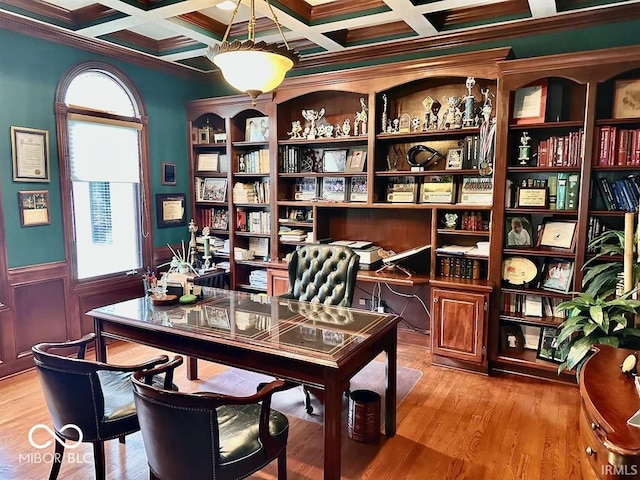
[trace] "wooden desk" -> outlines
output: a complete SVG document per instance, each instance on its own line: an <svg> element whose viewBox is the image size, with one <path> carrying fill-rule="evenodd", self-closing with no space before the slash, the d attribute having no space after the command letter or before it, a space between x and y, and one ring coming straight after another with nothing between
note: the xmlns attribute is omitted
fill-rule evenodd
<svg viewBox="0 0 640 480"><path fill-rule="evenodd" d="M341 307L334 307L224 290L205 288L206 299L189 306L154 307L143 297L95 309L87 313L95 319L96 354L98 361L106 361L106 338L125 340L161 348L188 356L254 371L304 384L324 391L324 480L339 480L341 468L341 418L342 396L351 378L381 352L386 352L385 432L388 437L396 434L396 391L397 325L401 317Z"/></svg>
<svg viewBox="0 0 640 480"><path fill-rule="evenodd" d="M635 479L640 478L640 428L628 425L627 421L640 407L640 397L636 391L633 379L622 374L620 369L623 359L634 351L614 348L606 345L596 345L597 352L587 360L580 374L580 391L581 397L580 432L581 466L583 480Z"/></svg>

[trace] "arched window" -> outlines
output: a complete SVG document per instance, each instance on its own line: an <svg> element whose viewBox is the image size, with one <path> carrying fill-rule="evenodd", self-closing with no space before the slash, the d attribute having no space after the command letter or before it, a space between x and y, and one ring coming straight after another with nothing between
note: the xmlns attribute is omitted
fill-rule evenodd
<svg viewBox="0 0 640 480"><path fill-rule="evenodd" d="M73 268L74 279L82 280L141 269L146 264L150 264L150 253L148 199L144 181L148 167L146 140L146 119L142 112L142 104L131 84L122 73L107 65L88 63L77 67L67 74L58 88L56 105L64 220L68 259Z"/></svg>

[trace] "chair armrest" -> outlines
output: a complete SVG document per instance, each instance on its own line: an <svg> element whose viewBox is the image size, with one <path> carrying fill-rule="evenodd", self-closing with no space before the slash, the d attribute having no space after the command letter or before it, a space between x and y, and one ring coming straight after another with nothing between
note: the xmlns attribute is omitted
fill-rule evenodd
<svg viewBox="0 0 640 480"><path fill-rule="evenodd" d="M183 358L180 356L176 356L170 361L168 361L168 357L165 357L167 361L153 368L147 369L140 369L133 374L136 379L146 384L152 385L154 376L162 374L165 374L163 388L169 390L173 388L173 378L175 369L183 363Z"/></svg>
<svg viewBox="0 0 640 480"><path fill-rule="evenodd" d="M139 364L129 365L120 365L100 362L96 362L98 366L97 370L101 370L118 371L127 372L146 371L169 362L169 356L162 354L164 355L159 355Z"/></svg>
<svg viewBox="0 0 640 480"><path fill-rule="evenodd" d="M61 342L46 342L37 344L32 348L42 351L46 353L50 350L72 348L77 348L77 359L84 359L87 345L95 340L95 333L90 333L77 340Z"/></svg>
<svg viewBox="0 0 640 480"><path fill-rule="evenodd" d="M240 405L255 404L268 399L270 401L272 395L277 392L289 389L295 386L289 384L283 380L274 380L258 390L254 395L241 397L212 392L194 392L193 395L211 400L213 405L217 407L223 405Z"/></svg>

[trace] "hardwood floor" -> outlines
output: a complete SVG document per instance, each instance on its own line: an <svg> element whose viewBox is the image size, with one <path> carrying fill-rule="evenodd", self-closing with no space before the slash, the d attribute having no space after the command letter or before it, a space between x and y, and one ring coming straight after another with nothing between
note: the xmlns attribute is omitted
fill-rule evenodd
<svg viewBox="0 0 640 480"><path fill-rule="evenodd" d="M396 437L382 439L379 445L362 444L345 437L343 444L343 478L357 480L461 480L513 480L563 480L580 479L578 456L578 426L579 396L577 387L557 383L507 376L490 377L431 366L427 336L405 331L400 334L399 365L423 370L423 377L398 408L398 425ZM37 452L28 442L28 430L37 423L51 423L35 372L29 371L0 381L0 480L48 479L49 464L35 462L32 454ZM322 426L291 417L288 452L288 480L322 479ZM121 445L115 440L106 444L107 476L109 480L140 480L149 478L140 433L128 436L126 445ZM65 455L59 479L82 480L93 478L93 459L90 445L83 445L74 451L78 460L88 459L89 463L71 463ZM143 346L119 343L109 347L109 362L126 364L137 362L155 355L158 351ZM175 380L182 391L194 391L200 383L187 381L183 365ZM209 378L223 370L221 366L200 361L200 378ZM275 463L252 477L256 479L275 479Z"/></svg>

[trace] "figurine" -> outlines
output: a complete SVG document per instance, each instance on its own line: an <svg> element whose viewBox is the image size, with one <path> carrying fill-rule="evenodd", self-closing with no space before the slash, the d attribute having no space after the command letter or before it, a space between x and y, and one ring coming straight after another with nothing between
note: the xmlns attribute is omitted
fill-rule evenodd
<svg viewBox="0 0 640 480"><path fill-rule="evenodd" d="M386 133L387 123L387 105L388 101L386 93L382 95L383 104L383 108L381 120L382 133Z"/></svg>
<svg viewBox="0 0 640 480"><path fill-rule="evenodd" d="M360 98L361 110L360 112L356 112L355 116L354 127L354 136L358 136L358 125L361 124L361 135L366 136L367 134L367 118L368 120L367 112L367 108L365 103L364 98Z"/></svg>
<svg viewBox="0 0 640 480"><path fill-rule="evenodd" d="M195 233L197 230L197 226L192 218L188 225L188 231L190 232L189 251L190 259L189 257L189 262L191 265L195 264L197 252L197 246L195 237Z"/></svg>
<svg viewBox="0 0 640 480"><path fill-rule="evenodd" d="M455 111L462 101L461 97L455 96L443 96L443 100L446 102L448 107L441 121L440 126L440 130L445 130L450 128L454 125L455 119Z"/></svg>
<svg viewBox="0 0 640 480"><path fill-rule="evenodd" d="M530 159L530 155L531 147L529 144L531 138L528 134L528 132L523 132L520 141L521 145L519 147L519 153L518 160L520 161L520 165L527 165Z"/></svg>
<svg viewBox="0 0 640 480"><path fill-rule="evenodd" d="M474 95L472 93L472 89L476 82L474 77L468 77L465 84L467 88L468 92L464 98L465 106L463 124L465 127L469 127L473 126L474 118L473 111L474 107L475 99Z"/></svg>
<svg viewBox="0 0 640 480"><path fill-rule="evenodd" d="M334 128L335 137L338 138L342 137L343 135L342 127L340 124L336 124Z"/></svg>
<svg viewBox="0 0 640 480"><path fill-rule="evenodd" d="M416 132L419 131L420 127L420 119L417 117L413 117L411 121L411 130L412 132Z"/></svg>
<svg viewBox="0 0 640 480"><path fill-rule="evenodd" d="M303 118L309 122L309 130L306 138L311 140L316 138L317 131L316 130L316 125L317 121L323 117L325 113L325 109L321 107L320 111L310 110L302 110L302 114Z"/></svg>
<svg viewBox="0 0 640 480"><path fill-rule="evenodd" d="M351 128L350 121L350 119L349 118L345 118L342 125L342 135L345 137L349 136Z"/></svg>
<svg viewBox="0 0 640 480"><path fill-rule="evenodd" d="M301 122L298 120L292 122L292 128L291 132L287 132L287 133L290 137L290 139L298 139L302 138L301 134L302 130Z"/></svg>

